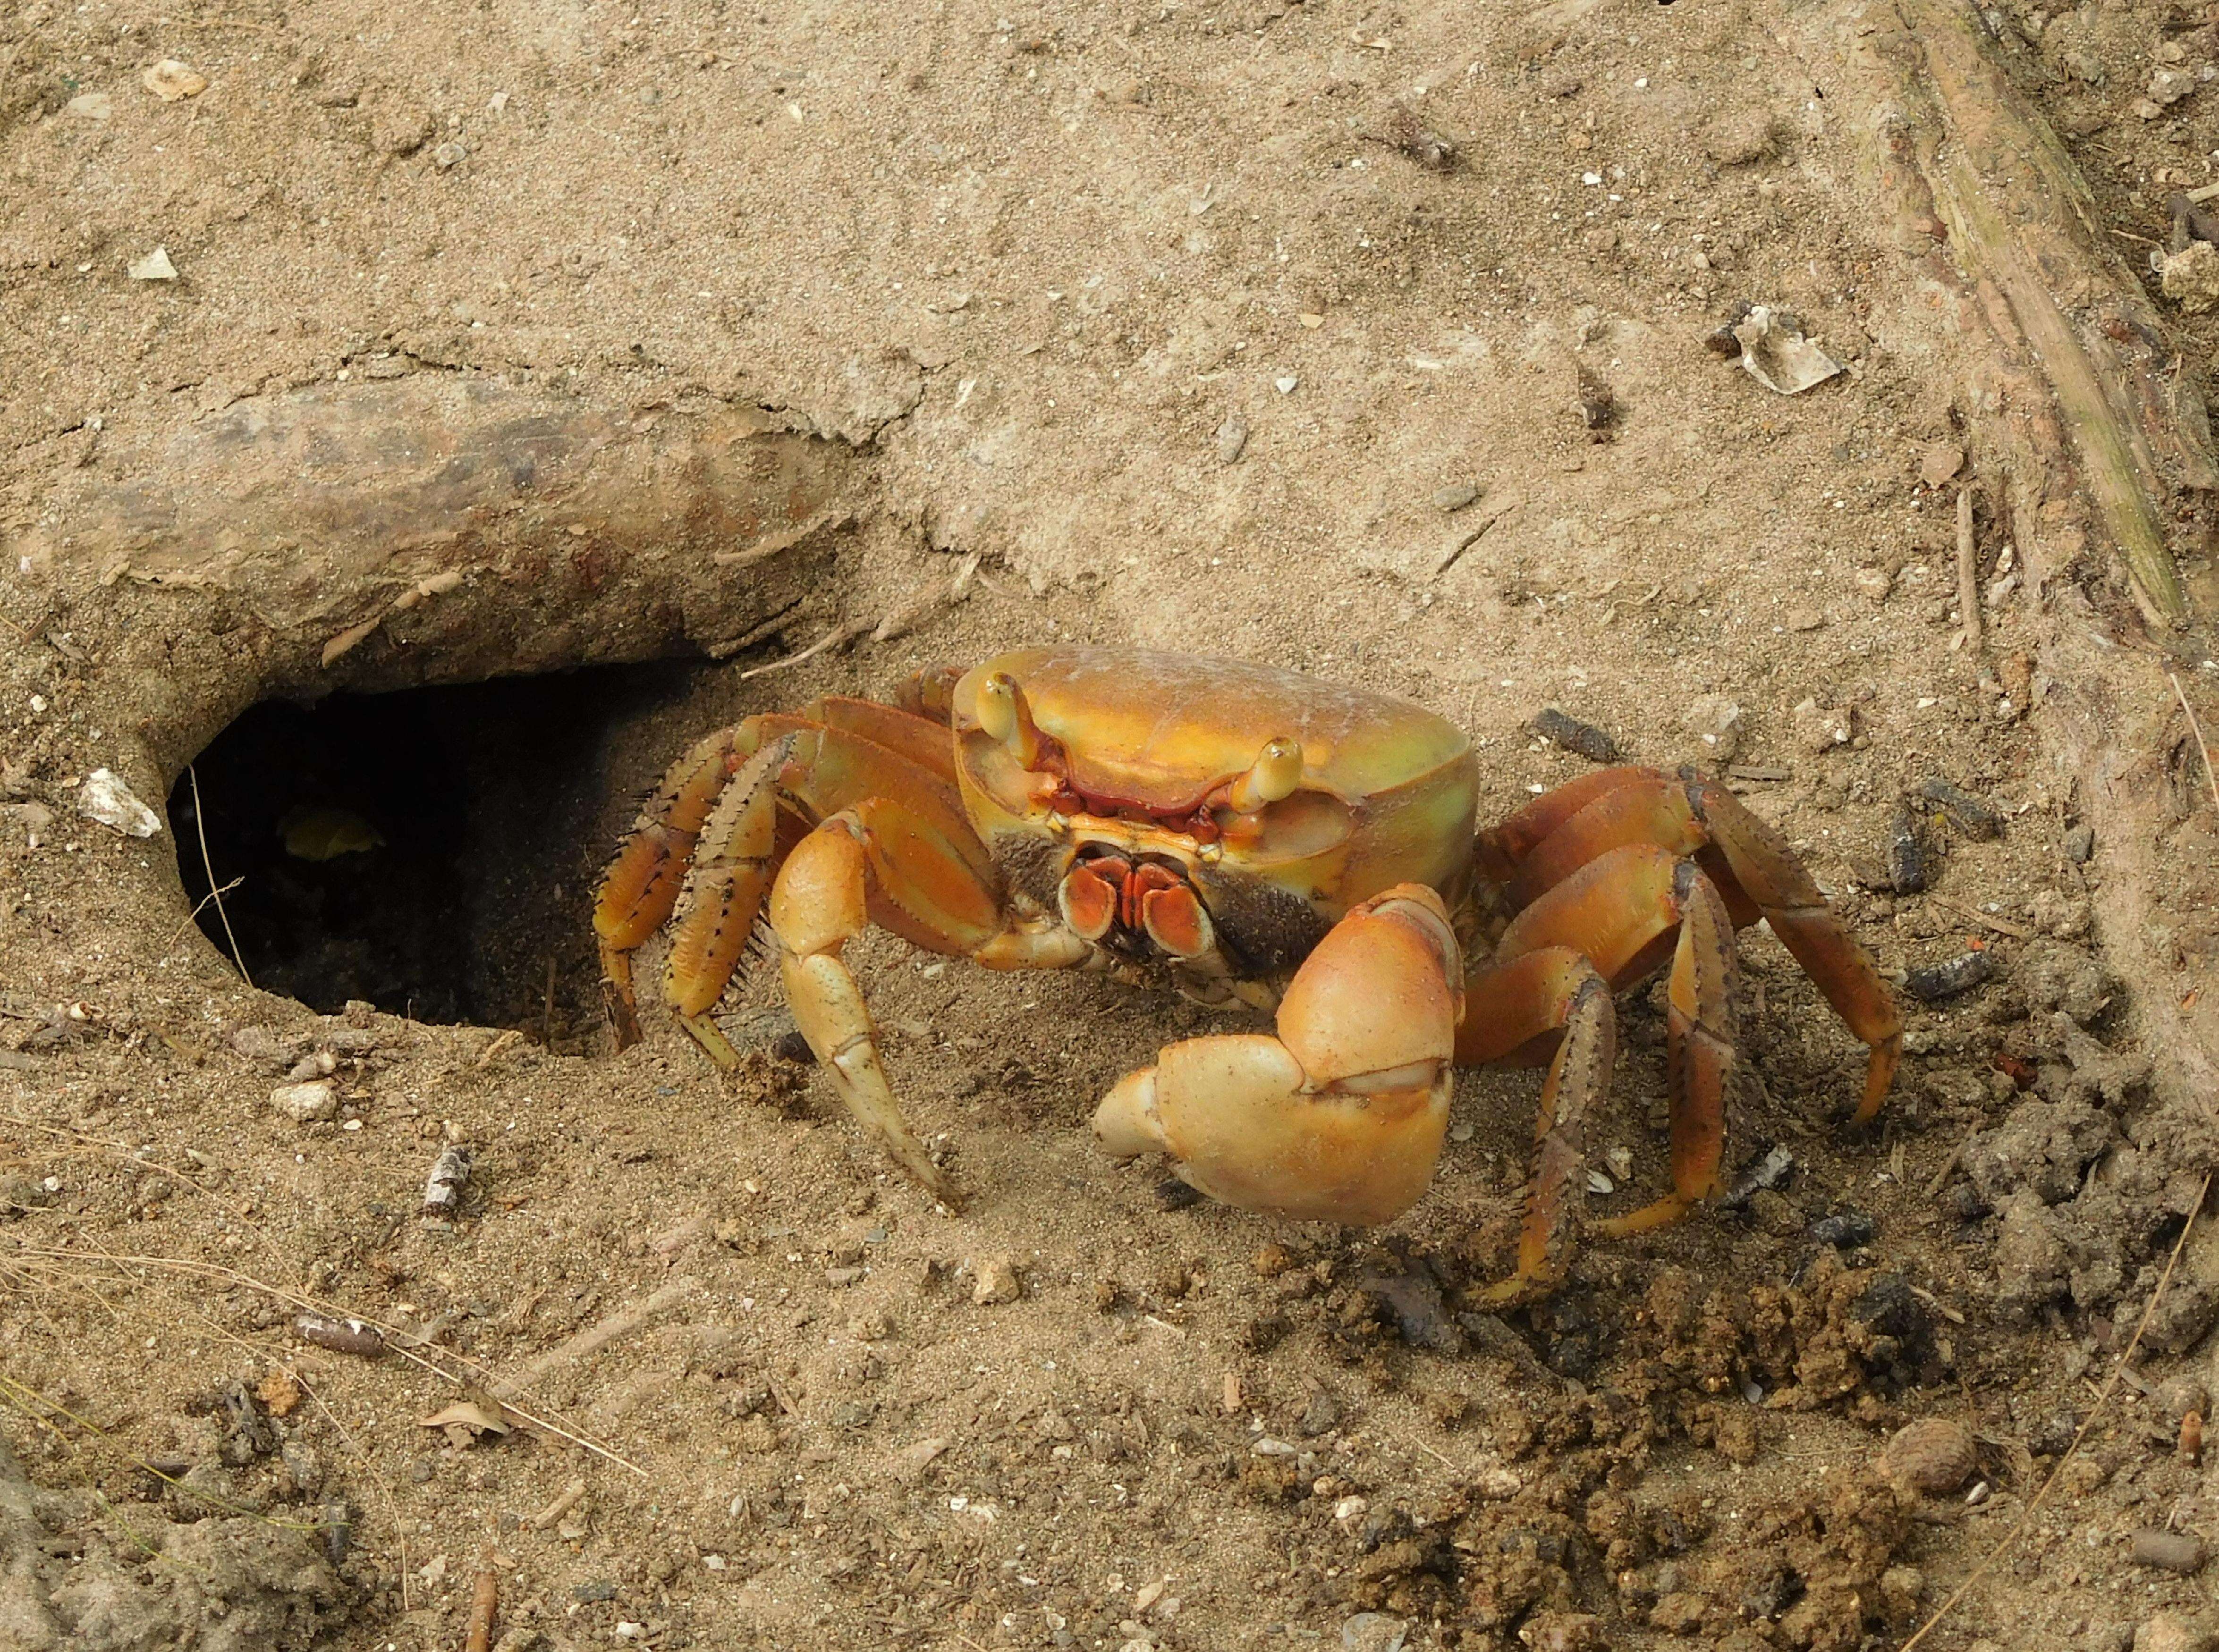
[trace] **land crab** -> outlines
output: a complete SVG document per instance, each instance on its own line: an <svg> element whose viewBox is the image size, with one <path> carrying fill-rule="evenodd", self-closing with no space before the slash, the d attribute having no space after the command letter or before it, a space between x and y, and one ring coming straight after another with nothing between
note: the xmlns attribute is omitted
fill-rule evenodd
<svg viewBox="0 0 2219 1652"><path fill-rule="evenodd" d="M1736 1061L1734 930L1764 917L1870 1053L1856 1122L1874 1115L1893 1082L1902 1033L1892 993L1784 840L1720 785L1696 772L1608 767L1547 792L1492 829L1475 831L1477 758L1462 730L1418 705L1257 664L1111 648L1058 645L917 674L894 705L828 697L792 714L759 714L704 738L670 769L606 874L594 918L619 1045L639 1038L630 954L677 912L665 973L671 1012L721 1066L739 1059L711 1017L768 901L768 926L795 1022L847 1107L899 1166L943 1202L956 1193L902 1118L842 944L874 922L919 947L998 968L1083 968L1168 979L1202 1003L1277 1009L1277 1032L1187 1039L1116 1083L1098 1104L1093 1129L1113 1155L1160 1151L1193 1188L1246 1209L1366 1226L1390 1221L1423 1196L1441 1148L1455 1065L1547 1063L1516 1269L1493 1293L1502 1302L1545 1292L1563 1276L1587 1189L1582 1126L1607 1087L1616 1048L1613 994L1668 963L1671 1193L1600 1228L1620 1235L1668 1223L1720 1189L1725 1095Z"/></svg>

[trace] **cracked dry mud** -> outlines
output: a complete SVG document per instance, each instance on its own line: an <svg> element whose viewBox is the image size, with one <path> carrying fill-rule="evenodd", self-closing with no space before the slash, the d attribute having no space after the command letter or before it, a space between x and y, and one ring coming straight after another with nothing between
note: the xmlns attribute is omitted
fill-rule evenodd
<svg viewBox="0 0 2219 1652"><path fill-rule="evenodd" d="M643 9L517 0L408 19L357 0L196 13L39 0L0 19L0 1380L14 1463L0 1475L0 1643L456 1647L482 1565L497 1576L503 1647L1849 1648L1898 1644L2019 1516L2145 1307L2212 1157L2219 822L2160 668L2219 725L2202 631L2152 647L2090 553L2029 602L1982 495L1986 650L1955 649L1954 489L1982 465L1980 373L1902 258L1837 90L1854 8L1557 0L1556 4ZM1909 1059L1879 1128L1843 1136L1861 1053L1768 935L1749 935L1741 1020L1754 1078L1729 1115L1742 1196L1651 1239L1591 1245L1557 1300L1507 1320L1471 1311L1523 1173L1532 1075L1466 1074L1435 1190L1383 1234L1300 1227L1159 1196L1159 1171L1105 1163L1082 1132L1094 1098L1165 1040L1236 1022L1085 978L991 978L876 937L855 948L910 1115L979 1197L949 1218L888 1173L778 1043L789 1028L771 984L749 981L726 1015L749 1061L728 1086L656 1015L642 1046L611 1054L585 915L605 850L668 760L715 723L826 692L886 693L917 666L1056 637L1241 654L1420 699L1474 731L1490 816L1590 766L1526 729L1549 706L1606 730L1631 761L1709 764L1787 832L1886 970L1972 986L1909 1008ZM2181 1413L2207 1407L2219 1242L2199 1225L2128 1385L2018 1550L1927 1644L2116 1649L2157 1613L2194 1618L2202 1582L2130 1559L2139 1529L2219 1537L2206 1468L2176 1453ZM2164 200L2219 142L2199 12L2110 3L2056 16L2006 7L1997 47L2057 113L2120 232L2161 240ZM1615 1212L1663 1186L1662 1015L1637 992L1593 1155ZM1781 399L1702 343L1745 301L1787 310L1847 372ZM620 1335L539 1371L523 1404L622 1462L535 1429L430 1428L465 1360L498 1383L650 1300ZM1886 1440L1932 1416L1968 1431L1969 1485L1921 1494L1888 1477ZM258 992L194 922L204 823L253 950ZM295 1335L303 1299L429 1338L370 1362ZM277 854L277 819L295 804L337 810L384 841L320 861ZM460 1220L421 1222L423 1182L444 1142L475 1153ZM103 767L162 816L142 839L78 813ZM2118 831L2080 779L2090 740L2145 811ZM209 748L250 706L337 700ZM172 58L208 84L167 102L140 77ZM1992 810L2002 831L1933 802L1939 779ZM2183 578L2208 612L2212 564L2190 546ZM126 273L161 245L175 280Z"/></svg>

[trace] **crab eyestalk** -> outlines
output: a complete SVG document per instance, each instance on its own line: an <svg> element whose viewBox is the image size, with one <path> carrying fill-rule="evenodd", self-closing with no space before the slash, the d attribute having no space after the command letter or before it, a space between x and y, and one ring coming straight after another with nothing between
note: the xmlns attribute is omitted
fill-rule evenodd
<svg viewBox="0 0 2219 1652"><path fill-rule="evenodd" d="M976 691L976 710L980 726L990 737L1005 747L1020 767L1030 771L1036 767L1041 749L1041 736L1022 689L1008 674L997 672L984 679Z"/></svg>
<svg viewBox="0 0 2219 1652"><path fill-rule="evenodd" d="M1301 744L1290 737L1278 736L1265 743L1251 768L1233 782L1228 796L1229 807L1238 813L1250 813L1291 795L1299 786L1304 758Z"/></svg>

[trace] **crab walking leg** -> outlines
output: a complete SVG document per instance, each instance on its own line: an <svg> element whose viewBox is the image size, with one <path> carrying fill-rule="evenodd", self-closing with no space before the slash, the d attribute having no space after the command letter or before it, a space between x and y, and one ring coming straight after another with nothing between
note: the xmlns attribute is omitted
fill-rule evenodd
<svg viewBox="0 0 2219 1652"><path fill-rule="evenodd" d="M1098 1140L1114 1156L1165 1152L1183 1180L1230 1205L1288 1216L1362 1225L1386 1223L1414 1203L1431 1181L1447 1121L1457 1021L1463 1002L1460 956L1443 904L1433 890L1405 884L1351 910L1302 963L1278 1006L1278 1036L1220 1034L1164 1046L1155 1065L1127 1075L1103 1096L1092 1121Z"/></svg>
<svg viewBox="0 0 2219 1652"><path fill-rule="evenodd" d="M1688 781L1692 802L1742 888L1746 891L1777 935L1855 1035L1870 1049L1864 1092L1852 1123L1862 1124L1875 1115L1886 1098L1900 1059L1903 1031L1899 1006L1868 953L1849 933L1795 854L1776 829L1750 811L1723 787L1699 779Z"/></svg>
<svg viewBox="0 0 2219 1652"><path fill-rule="evenodd" d="M1784 838L1724 787L1690 769L1671 777L1654 769L1623 768L1600 772L1545 795L1481 841L1509 866L1506 887L1514 907L1538 901L1581 869L1617 848L1648 843L1696 860L1722 897L1735 928L1764 917L1855 1034L1870 1048L1864 1094L1854 1121L1864 1122L1876 1113L1893 1082L1900 1052L1901 1019L1893 995Z"/></svg>
<svg viewBox="0 0 2219 1652"><path fill-rule="evenodd" d="M1674 965L1668 985L1667 1050L1673 1193L1638 1211L1598 1225L1605 1235L1621 1236L1669 1224L1723 1189L1720 1170L1725 1139L1725 1106L1738 1059L1733 1002L1738 958L1724 900L1694 862L1682 860L1675 873L1675 891L1682 914Z"/></svg>
<svg viewBox="0 0 2219 1652"><path fill-rule="evenodd" d="M620 1050L639 1041L640 1035L630 955L668 919L677 903L698 836L729 775L735 730L725 728L704 738L668 768L605 875L594 914L606 1002Z"/></svg>
<svg viewBox="0 0 2219 1652"><path fill-rule="evenodd" d="M770 874L777 834L776 782L780 769L789 758L795 741L789 736L757 749L728 784L700 833L698 854L686 880L680 919L666 962L666 992L673 1014L718 1065L728 1071L738 1065L738 1057L710 1015L748 944Z"/></svg>
<svg viewBox="0 0 2219 1652"><path fill-rule="evenodd" d="M1608 1089L1615 1058L1615 1011L1608 984L1582 953L1561 945L1529 952L1473 980L1467 994L1466 1036L1459 1038L1458 1059L1509 1059L1557 1034L1537 1116L1536 1146L1515 1273L1484 1293L1490 1305L1507 1306L1546 1294L1560 1282L1567 1269L1586 1195L1585 1120Z"/></svg>
<svg viewBox="0 0 2219 1652"><path fill-rule="evenodd" d="M1731 995L1737 971L1732 928L1723 900L1697 862L1645 843L1613 850L1560 883L1519 916L1501 941L1500 972L1513 971L1528 957L1562 948L1578 952L1615 989L1644 977L1669 950L1673 959L1667 1032L1675 1194L1655 1206L1607 1226L1604 1232L1630 1232L1669 1221L1717 1190L1726 1089L1735 1057ZM1458 1060L1470 1062L1533 1053L1549 1034L1496 1019L1468 1022L1458 1046Z"/></svg>
<svg viewBox="0 0 2219 1652"><path fill-rule="evenodd" d="M841 953L844 942L898 908L908 920L902 931L937 952L987 955L1005 965L1054 961L1052 947L996 947L1009 934L992 891L922 816L904 804L873 797L833 815L802 840L787 857L773 886L768 916L779 951L781 978L798 1026L848 1110L897 1164L942 1203L957 1203L955 1190L904 1122L881 1063L868 1008ZM1073 962L1091 950L1078 943L1061 955Z"/></svg>

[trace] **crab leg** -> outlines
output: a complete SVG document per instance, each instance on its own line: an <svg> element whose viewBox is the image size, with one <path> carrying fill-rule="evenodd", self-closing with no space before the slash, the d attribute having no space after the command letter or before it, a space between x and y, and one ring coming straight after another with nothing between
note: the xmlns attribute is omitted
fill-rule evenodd
<svg viewBox="0 0 2219 1652"><path fill-rule="evenodd" d="M1519 972L1547 968L1526 960L1569 949L1590 961L1596 972L1617 988L1645 976L1669 947L1673 958L1667 1026L1674 1195L1605 1227L1607 1233L1632 1232L1668 1222L1717 1190L1724 1139L1725 1102L1735 1056L1732 997L1736 970L1733 930L1723 900L1697 862L1650 844L1636 844L1613 850L1564 879L1523 912L1503 937L1497 971L1475 984L1474 999L1488 1007L1468 1018L1457 1053L1462 1063L1536 1055L1550 1035L1546 1022L1530 1019L1533 994ZM1555 1193L1536 1171L1535 1204ZM1507 1009L1482 996L1508 987ZM1527 1253L1522 1249L1516 1285L1527 1276ZM1557 1053L1574 1040L1569 1027Z"/></svg>
<svg viewBox="0 0 2219 1652"><path fill-rule="evenodd" d="M1550 1291L1564 1276L1585 1196L1584 1122L1589 1108L1600 1102L1608 1087L1615 1057L1615 1009L1608 985L1585 955L1571 947L1553 946L1525 953L1473 980L1468 993L1465 1028L1458 1040L1458 1059L1511 1060L1556 1042L1537 1117L1536 1147L1515 1273L1484 1293L1489 1304L1505 1307Z"/></svg>
<svg viewBox="0 0 2219 1652"><path fill-rule="evenodd" d="M1154 1065L1133 1071L1112 1087L1097 1108L1092 1127L1105 1149L1121 1158L1160 1150L1190 1185L1228 1204L1294 1217L1370 1226L1391 1220L1421 1196L1432 1177L1447 1121L1456 1024L1462 1008L1462 972L1457 945L1440 898L1430 889L1404 884L1351 910L1304 960L1278 1006L1278 1036L1219 1034L1165 1046Z"/></svg>
<svg viewBox="0 0 2219 1652"><path fill-rule="evenodd" d="M1773 827L1750 811L1722 786L1697 779L1688 783L1691 802L1707 826L1712 842L1776 935L1857 1038L1869 1046L1865 1092L1852 1122L1862 1124L1875 1115L1887 1094L1900 1058L1903 1032L1899 1007L1868 955L1847 930L1797 856Z"/></svg>
<svg viewBox="0 0 2219 1652"><path fill-rule="evenodd" d="M786 741L788 757L766 771L791 809L813 821L855 798L881 792L914 798L990 883L991 866L962 817L947 732L923 718L874 702L826 698L798 715L761 714L705 737L668 772L604 879L595 913L606 999L620 1049L639 1040L631 954L668 919L691 884L697 848L705 860L730 849L730 862L700 881L674 939L669 974L673 1000L689 1030L723 1065L737 1057L705 1018L738 963L759 909L767 871L775 858L776 802L765 791L759 818L729 784L767 743Z"/></svg>
<svg viewBox="0 0 2219 1652"><path fill-rule="evenodd" d="M1689 769L1674 777L1649 768L1603 770L1545 795L1481 840L1481 852L1499 872L1507 866L1507 891L1514 908L1539 901L1583 867L1618 848L1647 843L1695 859L1720 896L1736 928L1765 919L1852 1032L1870 1047L1864 1094L1853 1121L1862 1123L1875 1115L1892 1084L1900 1052L1900 1012L1869 957L1847 930L1792 848L1774 828L1747 809L1729 790Z"/></svg>
<svg viewBox="0 0 2219 1652"><path fill-rule="evenodd" d="M594 917L601 960L605 995L619 1050L640 1041L630 954L654 934L674 908L700 831L730 774L736 731L726 728L706 736L672 765L643 809L603 879Z"/></svg>

